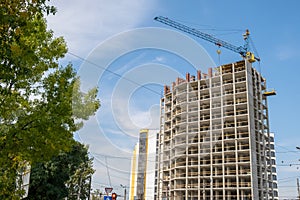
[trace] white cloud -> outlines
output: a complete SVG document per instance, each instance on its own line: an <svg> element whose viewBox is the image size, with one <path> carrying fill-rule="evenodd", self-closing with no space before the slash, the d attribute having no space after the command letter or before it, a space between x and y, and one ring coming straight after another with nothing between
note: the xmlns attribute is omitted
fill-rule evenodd
<svg viewBox="0 0 300 200"><path fill-rule="evenodd" d="M147 111L135 109L130 112L130 117L135 125L142 128L157 129L159 129L159 123L160 115L159 111L160 111L159 105L154 105Z"/></svg>
<svg viewBox="0 0 300 200"><path fill-rule="evenodd" d="M54 30L55 35L64 36L68 44L69 50L79 55L85 55L95 47L100 42L109 37L122 31L136 27L147 17L151 19L148 15L150 10L154 5L153 1L139 0L132 0L128 1L120 0L109 1L101 0L88 0L84 1L78 0L68 0L62 1L54 0L50 3L57 7L58 11L55 16L47 16L48 28Z"/></svg>
<svg viewBox="0 0 300 200"><path fill-rule="evenodd" d="M54 16L47 17L48 23L48 28L53 30L56 36L63 36L66 40L70 51L85 58L87 54L101 42L107 38L115 34L136 27L147 15L147 9L151 9L153 3L148 1L140 0L123 1L119 0L115 1L93 0L84 1L72 0L59 1L55 0L51 2L58 8L58 13ZM130 145L125 149L118 148L112 144L112 139L107 137L111 134L122 136L122 132L113 128L106 128L103 133L100 126L102 122L96 120L96 117L92 117L86 124L83 129L78 132L75 136L78 140L90 145L90 152L107 155L129 157L133 149L130 149ZM113 185L122 182L127 186L129 176L130 164L130 160L126 159L114 159L110 158L108 162L111 174L116 173L116 170L121 170L125 173L117 174L122 180L115 180L115 177L111 177ZM94 160L96 172L92 181L96 183L99 182L109 184L107 172L103 163L103 157L99 156ZM111 110L103 106L109 105L110 98L101 100L101 114L108 115ZM73 59L68 57L68 60Z"/></svg>

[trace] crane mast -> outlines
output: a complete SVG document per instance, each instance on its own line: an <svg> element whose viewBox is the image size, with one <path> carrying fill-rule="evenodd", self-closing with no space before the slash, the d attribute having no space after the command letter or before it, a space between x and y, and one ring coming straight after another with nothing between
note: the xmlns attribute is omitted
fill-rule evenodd
<svg viewBox="0 0 300 200"><path fill-rule="evenodd" d="M196 29L192 28L180 23L162 16L158 16L153 19L157 21L172 27L187 33L215 44L217 46L226 48L234 52L239 53L242 57L246 59L250 62L260 61L260 59L254 56L254 54L249 51L249 35L250 35L249 31L248 29L244 35L243 33L245 44L244 46L239 46L239 47L222 40L215 37L209 34L200 31Z"/></svg>

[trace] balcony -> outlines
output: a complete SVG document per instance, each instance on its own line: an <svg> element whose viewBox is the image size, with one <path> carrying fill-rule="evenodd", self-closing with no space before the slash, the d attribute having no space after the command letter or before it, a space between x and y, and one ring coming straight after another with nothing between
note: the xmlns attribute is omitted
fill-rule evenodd
<svg viewBox="0 0 300 200"><path fill-rule="evenodd" d="M234 139L235 138L235 134L233 133L224 133L224 137L225 141L227 139Z"/></svg>
<svg viewBox="0 0 300 200"><path fill-rule="evenodd" d="M196 101L198 100L198 97L190 97L189 100L189 102Z"/></svg>
<svg viewBox="0 0 300 200"><path fill-rule="evenodd" d="M239 187L246 187L250 188L251 187L251 183L249 182L239 182Z"/></svg>
<svg viewBox="0 0 300 200"><path fill-rule="evenodd" d="M226 100L228 101L224 101L223 105L224 103L224 106L227 106L234 105L234 101L232 100Z"/></svg>
<svg viewBox="0 0 300 200"><path fill-rule="evenodd" d="M188 131L188 133L196 133L200 130L197 128L190 128Z"/></svg>
<svg viewBox="0 0 300 200"><path fill-rule="evenodd" d="M186 119L182 119L184 120L176 120L175 125L179 125L185 123L186 123Z"/></svg>
<svg viewBox="0 0 300 200"><path fill-rule="evenodd" d="M238 158L238 162L250 162L250 157L248 156L239 156Z"/></svg>
<svg viewBox="0 0 300 200"><path fill-rule="evenodd" d="M224 124L224 128L234 128L235 126L234 122L225 122Z"/></svg>
<svg viewBox="0 0 300 200"><path fill-rule="evenodd" d="M247 102L247 99L245 98L237 98L236 101L237 104L242 104Z"/></svg>
<svg viewBox="0 0 300 200"><path fill-rule="evenodd" d="M191 107L187 110L189 110L189 112L196 111L198 110L198 107Z"/></svg>
<svg viewBox="0 0 300 200"><path fill-rule="evenodd" d="M182 89L184 90L179 90L177 91L177 95L183 94L187 92L187 89Z"/></svg>
<svg viewBox="0 0 300 200"><path fill-rule="evenodd" d="M242 66L236 66L235 68L235 72L240 72L245 70L245 66L244 65Z"/></svg>
<svg viewBox="0 0 300 200"><path fill-rule="evenodd" d="M203 84L205 85L201 85L200 88L201 90L208 89L209 88L209 84Z"/></svg>
<svg viewBox="0 0 300 200"><path fill-rule="evenodd" d="M210 98L209 94L204 94L202 95L201 93L200 98L200 100L206 99Z"/></svg>
<svg viewBox="0 0 300 200"><path fill-rule="evenodd" d="M202 105L200 106L200 110L203 110L211 108L210 107L209 103L208 105Z"/></svg>
<svg viewBox="0 0 300 200"><path fill-rule="evenodd" d="M225 85L226 84L232 84L233 82L233 80L231 79L226 79L228 80L223 80L223 84Z"/></svg>
<svg viewBox="0 0 300 200"><path fill-rule="evenodd" d="M188 154L198 154L198 152L199 152L197 148L192 148L188 150ZM197 162L198 164L198 161Z"/></svg>
<svg viewBox="0 0 300 200"><path fill-rule="evenodd" d="M210 130L210 126L201 126L200 129L200 131L209 131Z"/></svg>
<svg viewBox="0 0 300 200"><path fill-rule="evenodd" d="M246 77L238 77L240 78L236 78L235 82L242 82L246 81Z"/></svg>
<svg viewBox="0 0 300 200"><path fill-rule="evenodd" d="M190 117L188 120L188 122L197 122L198 121L198 117Z"/></svg>
<svg viewBox="0 0 300 200"><path fill-rule="evenodd" d="M200 116L200 120L209 120L210 119L210 115L208 114L206 115L202 115Z"/></svg>
<svg viewBox="0 0 300 200"><path fill-rule="evenodd" d="M236 175L236 170L225 170L225 175Z"/></svg>
<svg viewBox="0 0 300 200"><path fill-rule="evenodd" d="M232 70L231 65L230 67L222 68L222 74L228 74L232 73Z"/></svg>
<svg viewBox="0 0 300 200"><path fill-rule="evenodd" d="M239 174L240 175L250 175L251 173L250 169L240 169L238 170Z"/></svg>
<svg viewBox="0 0 300 200"><path fill-rule="evenodd" d="M221 96L221 93L219 92L215 93L212 93L212 96L213 98Z"/></svg>
<svg viewBox="0 0 300 200"><path fill-rule="evenodd" d="M236 88L235 92L238 93L245 92L246 91L246 87L242 87L244 88Z"/></svg>
<svg viewBox="0 0 300 200"><path fill-rule="evenodd" d="M247 109L242 109L244 110L238 110L236 111L236 115L240 115L247 114L247 112L248 114Z"/></svg>
<svg viewBox="0 0 300 200"><path fill-rule="evenodd" d="M186 140L175 140L175 145L179 145L186 144Z"/></svg>
<svg viewBox="0 0 300 200"><path fill-rule="evenodd" d="M212 87L217 87L221 85L221 83L219 82L215 82L217 83L212 83Z"/></svg>
<svg viewBox="0 0 300 200"><path fill-rule="evenodd" d="M212 125L212 130L222 129L222 125L220 124L214 124L216 125Z"/></svg>
<svg viewBox="0 0 300 200"><path fill-rule="evenodd" d="M224 117L233 116L234 116L234 111L232 110L228 111L224 111Z"/></svg>
<svg viewBox="0 0 300 200"><path fill-rule="evenodd" d="M248 125L248 121L244 120L246 121L237 121L237 125L238 127L243 126L247 126Z"/></svg>
<svg viewBox="0 0 300 200"><path fill-rule="evenodd" d="M233 94L233 90L225 90L223 94L226 95L228 95Z"/></svg>
<svg viewBox="0 0 300 200"><path fill-rule="evenodd" d="M212 108L216 108L221 107L221 103L219 102L214 103L212 104Z"/></svg>

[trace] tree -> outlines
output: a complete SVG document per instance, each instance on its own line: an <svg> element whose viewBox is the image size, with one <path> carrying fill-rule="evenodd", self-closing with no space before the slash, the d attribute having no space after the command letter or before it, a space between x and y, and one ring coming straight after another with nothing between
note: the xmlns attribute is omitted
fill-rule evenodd
<svg viewBox="0 0 300 200"><path fill-rule="evenodd" d="M101 191L100 193L100 189L95 189L97 190L92 191L91 197L93 197L90 199L95 200L100 200L103 194L102 193Z"/></svg>
<svg viewBox="0 0 300 200"><path fill-rule="evenodd" d="M77 199L77 195L80 187L81 191L80 199L84 199L87 197L89 190L88 183L89 177L91 177L94 172L92 165L92 160L88 156L88 149L81 144L77 142L73 146L71 151L67 152L61 153L47 162L39 163L32 167L29 194L26 200L35 200L62 199L66 197L69 199Z"/></svg>
<svg viewBox="0 0 300 200"><path fill-rule="evenodd" d="M71 177L67 183L68 193L68 199L72 200L81 199L86 199L89 195L90 194L90 190L91 184L90 186L92 174L94 173L94 169L92 167L92 160L88 160L88 161L81 163L79 167Z"/></svg>
<svg viewBox="0 0 300 200"><path fill-rule="evenodd" d="M0 6L0 127L0 199L17 199L21 194L16 191L16 172L21 168L23 163L28 163L33 166L37 163L47 161L61 152L67 152L74 144L73 133L82 127L82 120L86 120L101 106L96 98L97 88L90 90L87 94L80 92L80 82L71 65L60 67L58 63L58 58L63 58L67 50L66 45L62 37L54 38L52 30L47 30L46 22L44 18L45 14L55 14L55 8L47 5L47 0L1 0Z"/></svg>

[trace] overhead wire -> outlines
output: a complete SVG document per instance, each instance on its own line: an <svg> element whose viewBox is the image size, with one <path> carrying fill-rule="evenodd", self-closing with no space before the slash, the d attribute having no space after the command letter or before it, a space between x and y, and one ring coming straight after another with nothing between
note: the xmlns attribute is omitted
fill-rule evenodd
<svg viewBox="0 0 300 200"><path fill-rule="evenodd" d="M298 153L300 151L294 151L290 150L292 151L279 151L275 153Z"/></svg>
<svg viewBox="0 0 300 200"><path fill-rule="evenodd" d="M287 177L278 179L278 181L290 179L296 178L300 177L300 176L290 176L292 177Z"/></svg>
<svg viewBox="0 0 300 200"><path fill-rule="evenodd" d="M108 181L109 179L109 184L111 187L111 180L110 176L109 171L107 160L106 156L105 158L105 162L107 171Z"/></svg>
<svg viewBox="0 0 300 200"><path fill-rule="evenodd" d="M97 153L93 152L90 153L98 156L102 156L106 158L113 158L122 159L131 160L131 157L127 156L129 157L125 156L115 156L104 154Z"/></svg>
<svg viewBox="0 0 300 200"><path fill-rule="evenodd" d="M66 52L69 54L83 61L93 65L94 66L101 69L118 77L136 85L141 87L154 93L160 96L161 96L161 93L158 92L135 81L131 79L125 77L121 75L95 63L80 56L76 54L71 52ZM124 157L107 155L90 152L92 154L100 156L104 156L105 164L106 169L109 182L110 187L111 185L111 177L115 177L111 175L110 176L109 169L117 170L116 171L120 172L120 171L108 166L107 158L111 158L124 159L131 160L131 158L129 157ZM114 176L117 178L120 178L124 180L130 180L128 179ZM127 172L126 172L127 174L129 173Z"/></svg>
<svg viewBox="0 0 300 200"><path fill-rule="evenodd" d="M99 65L78 55L77 55L74 53L68 51L67 53L79 59L95 66L96 67L101 69L118 77L129 82L141 87L152 92L157 95L161 96L161 93L154 90L131 79L125 77L120 74L117 73L112 71L113 70L110 70L105 67Z"/></svg>
<svg viewBox="0 0 300 200"><path fill-rule="evenodd" d="M111 167L108 165L104 164L104 163L99 161L100 163L104 165L107 169L114 171L118 173L125 174L130 174L130 172L119 169L113 168L115 167ZM104 161L105 163L105 160Z"/></svg>
<svg viewBox="0 0 300 200"><path fill-rule="evenodd" d="M131 160L131 157L129 156L115 156L104 154L97 153L93 152L90 153L98 156L106 157L107 158L118 159L122 159ZM149 160L147 161L150 162L155 162L157 161Z"/></svg>
<svg viewBox="0 0 300 200"><path fill-rule="evenodd" d="M68 52L68 54L80 59L101 69L118 77L127 81L143 88L152 92L157 95L161 96L161 93L158 92L135 81L131 79L125 77L120 74L119 74L108 69L82 57L75 54L76 53ZM109 184L111 185L111 179L109 173L109 169L107 161L107 158L124 159L130 160L132 158L128 157L114 156L110 156L102 154L98 154L96 155L104 156L105 160L106 167L109 180ZM281 152L275 152L278 153L288 153L290 152L299 154L299 151L292 151L282 146L278 145L275 145L282 148L287 150L289 151ZM251 44L253 47L253 49L257 56L259 57L259 55L253 42L251 38L250 39ZM287 164L283 165L276 165L279 166L283 166L300 165L300 164ZM215 30L213 29L205 29L208 30ZM229 34L231 33L226 33ZM224 29L223 31L225 31ZM96 154L95 152L94 154Z"/></svg>
<svg viewBox="0 0 300 200"><path fill-rule="evenodd" d="M275 146L279 147L283 149L287 150L287 152L290 152L298 154L300 153L300 151L297 151L291 150L283 146L279 145L275 143ZM277 151L276 153L278 153Z"/></svg>

